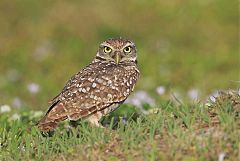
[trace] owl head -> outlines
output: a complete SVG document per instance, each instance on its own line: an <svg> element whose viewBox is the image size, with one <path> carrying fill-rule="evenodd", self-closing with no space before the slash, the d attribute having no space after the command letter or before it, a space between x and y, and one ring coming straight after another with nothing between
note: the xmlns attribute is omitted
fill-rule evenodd
<svg viewBox="0 0 240 161"><path fill-rule="evenodd" d="M126 62L136 62L137 56L135 44L131 41L126 39L120 38L113 38L109 39L100 44L99 48L97 52L96 59L103 61L109 61L119 64Z"/></svg>

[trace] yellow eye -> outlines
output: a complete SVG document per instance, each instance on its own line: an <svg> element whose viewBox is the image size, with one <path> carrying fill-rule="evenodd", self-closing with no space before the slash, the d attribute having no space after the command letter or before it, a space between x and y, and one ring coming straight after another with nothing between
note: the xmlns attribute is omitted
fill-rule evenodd
<svg viewBox="0 0 240 161"><path fill-rule="evenodd" d="M106 46L104 48L104 52L106 53L110 53L112 50L110 47Z"/></svg>
<svg viewBox="0 0 240 161"><path fill-rule="evenodd" d="M123 51L126 53L130 53L132 49L129 45L128 47L125 47Z"/></svg>

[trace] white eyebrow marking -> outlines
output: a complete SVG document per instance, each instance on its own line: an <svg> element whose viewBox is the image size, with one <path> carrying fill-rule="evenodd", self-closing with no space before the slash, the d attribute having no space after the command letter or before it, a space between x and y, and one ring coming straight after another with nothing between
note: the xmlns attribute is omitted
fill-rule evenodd
<svg viewBox="0 0 240 161"><path fill-rule="evenodd" d="M113 50L112 46L109 44L105 42L104 42L99 45L102 47L108 47L112 49Z"/></svg>
<svg viewBox="0 0 240 161"><path fill-rule="evenodd" d="M133 46L135 45L129 42L128 42L121 48L123 49L128 46L134 47Z"/></svg>

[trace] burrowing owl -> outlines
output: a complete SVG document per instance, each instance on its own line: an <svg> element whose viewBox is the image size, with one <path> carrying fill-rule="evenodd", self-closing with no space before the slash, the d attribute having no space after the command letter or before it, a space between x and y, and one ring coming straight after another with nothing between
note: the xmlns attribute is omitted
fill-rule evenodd
<svg viewBox="0 0 240 161"><path fill-rule="evenodd" d="M115 39L109 39L101 43L94 60L82 70L73 76L66 84L61 93L50 101L50 107L45 116L38 122L38 128L42 131L50 131L54 129L59 122L67 119L72 120L87 119L92 125L100 126L99 121L101 117L111 112L124 102L133 90L140 73L137 66L137 56L135 44L129 40L121 38L117 38Z"/></svg>

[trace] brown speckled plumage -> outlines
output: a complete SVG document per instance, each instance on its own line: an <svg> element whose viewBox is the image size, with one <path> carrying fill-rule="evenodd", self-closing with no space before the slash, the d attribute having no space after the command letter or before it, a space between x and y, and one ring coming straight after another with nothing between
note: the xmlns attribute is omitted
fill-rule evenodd
<svg viewBox="0 0 240 161"><path fill-rule="evenodd" d="M139 75L139 71L137 67L136 58L137 58L135 44L128 40L120 38L116 39L109 39L103 42L100 46L95 59L87 66L82 70L73 76L67 83L60 94L53 99L50 103L51 104L49 109L45 116L39 121L38 126L41 131L50 131L57 127L58 122L68 119L71 120L77 120L81 118L84 118L94 125L99 126L98 122L101 117L109 113L115 109L126 100L126 99L133 90ZM105 47L110 47L111 52L105 52ZM130 53L126 52L129 46L131 48Z"/></svg>

